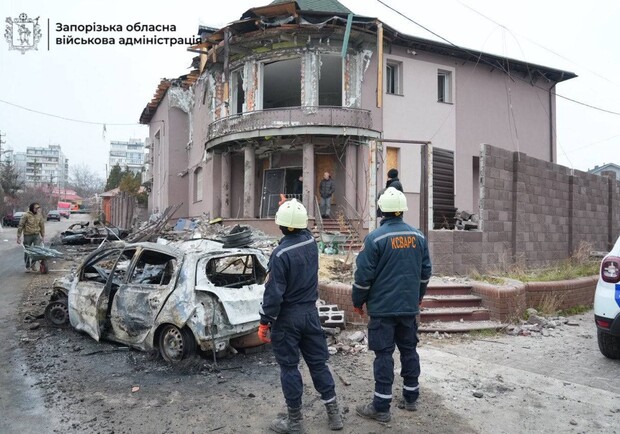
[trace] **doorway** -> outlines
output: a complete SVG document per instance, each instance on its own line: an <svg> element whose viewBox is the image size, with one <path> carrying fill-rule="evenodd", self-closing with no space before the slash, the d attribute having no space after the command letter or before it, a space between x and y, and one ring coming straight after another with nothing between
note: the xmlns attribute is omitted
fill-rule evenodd
<svg viewBox="0 0 620 434"><path fill-rule="evenodd" d="M295 190L296 182L302 174L302 168L298 167L287 168L267 169L263 171L263 184L261 200L261 218L267 218L274 217L278 209L280 200L280 194L285 194L289 199L294 197L301 201L301 195L294 194Z"/></svg>

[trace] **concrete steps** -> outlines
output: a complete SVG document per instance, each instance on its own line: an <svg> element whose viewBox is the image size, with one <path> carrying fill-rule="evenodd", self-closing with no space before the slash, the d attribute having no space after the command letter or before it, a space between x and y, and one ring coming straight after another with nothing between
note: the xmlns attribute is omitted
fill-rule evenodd
<svg viewBox="0 0 620 434"><path fill-rule="evenodd" d="M501 323L490 320L490 311L482 305L482 299L472 293L472 287L464 284L430 284L421 305L419 332L433 332L462 333L479 330L497 330L503 327Z"/></svg>

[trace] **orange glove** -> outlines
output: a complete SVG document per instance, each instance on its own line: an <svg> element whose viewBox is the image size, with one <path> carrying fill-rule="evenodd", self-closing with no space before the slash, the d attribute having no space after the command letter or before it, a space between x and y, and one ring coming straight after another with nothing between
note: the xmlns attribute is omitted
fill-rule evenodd
<svg viewBox="0 0 620 434"><path fill-rule="evenodd" d="M270 335L270 329L271 329L269 324L260 324L258 330L258 337L261 342L265 343L269 343L271 342Z"/></svg>
<svg viewBox="0 0 620 434"><path fill-rule="evenodd" d="M353 311L361 316L364 316L365 314L363 307L363 306L359 307L354 307Z"/></svg>

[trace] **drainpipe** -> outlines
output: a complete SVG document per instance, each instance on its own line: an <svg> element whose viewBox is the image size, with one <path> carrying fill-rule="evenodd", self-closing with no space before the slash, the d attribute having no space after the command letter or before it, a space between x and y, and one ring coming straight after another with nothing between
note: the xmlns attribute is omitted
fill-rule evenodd
<svg viewBox="0 0 620 434"><path fill-rule="evenodd" d="M554 98L555 94L551 92L553 92L555 87L557 84L556 82L549 90L549 117L550 139L550 162L554 163L554 140L555 136L554 131L554 124L553 119L554 115L553 106Z"/></svg>

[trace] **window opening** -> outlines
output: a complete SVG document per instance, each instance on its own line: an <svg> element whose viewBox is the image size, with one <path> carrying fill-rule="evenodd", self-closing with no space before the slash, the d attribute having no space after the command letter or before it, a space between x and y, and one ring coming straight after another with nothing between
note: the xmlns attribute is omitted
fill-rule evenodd
<svg viewBox="0 0 620 434"><path fill-rule="evenodd" d="M451 72L439 70L438 75L438 102L450 103L452 102L451 85Z"/></svg>
<svg viewBox="0 0 620 434"><path fill-rule="evenodd" d="M319 106L342 106L342 58L335 56L321 56L321 62L319 84Z"/></svg>
<svg viewBox="0 0 620 434"><path fill-rule="evenodd" d="M263 64L263 109L279 108L284 107L297 107L301 106L301 58L296 58Z"/></svg>
<svg viewBox="0 0 620 434"><path fill-rule="evenodd" d="M206 274L208 278L214 285L229 288L240 288L243 286L254 284L261 284L265 281L266 272L253 255L236 255L217 258L213 258L208 261L206 267Z"/></svg>

